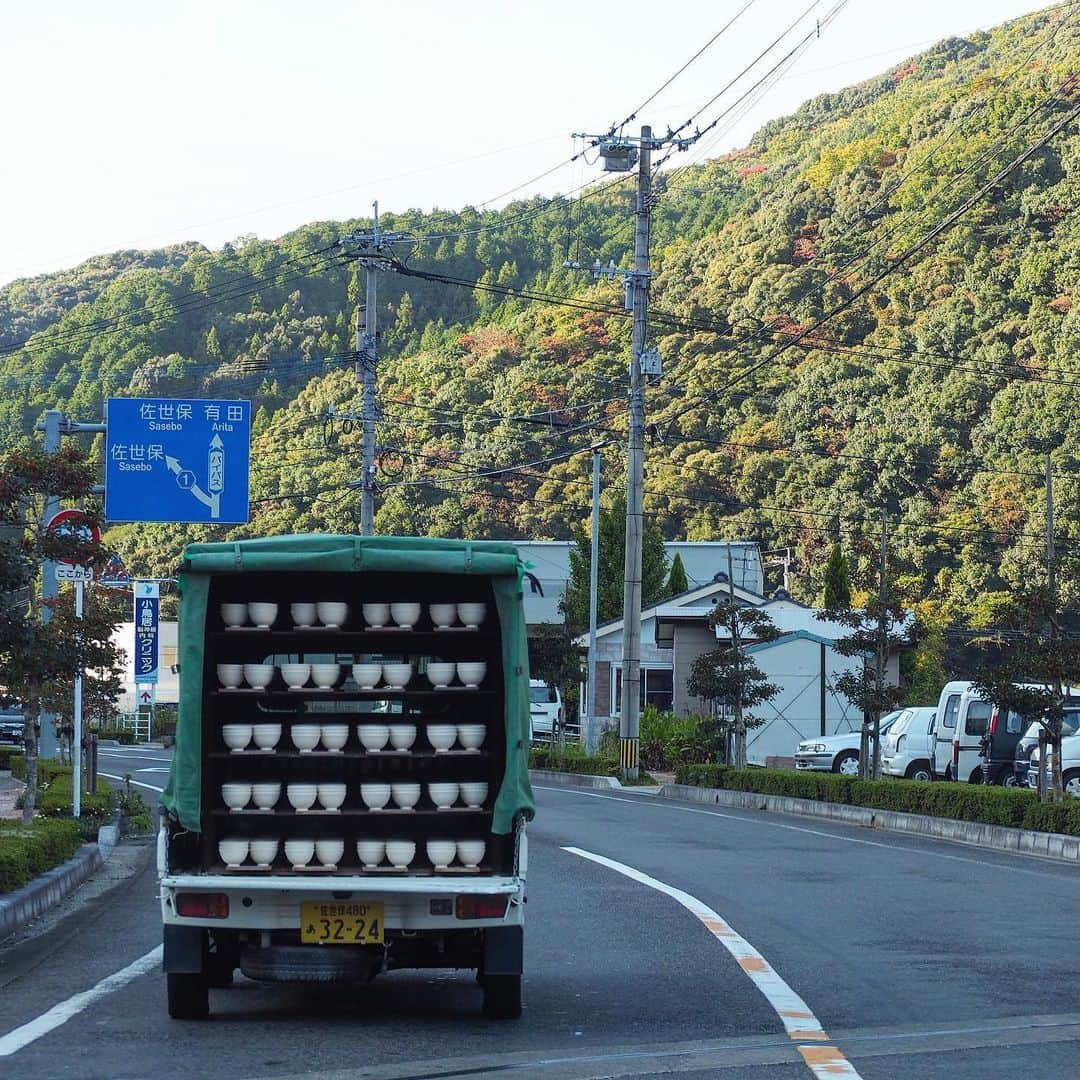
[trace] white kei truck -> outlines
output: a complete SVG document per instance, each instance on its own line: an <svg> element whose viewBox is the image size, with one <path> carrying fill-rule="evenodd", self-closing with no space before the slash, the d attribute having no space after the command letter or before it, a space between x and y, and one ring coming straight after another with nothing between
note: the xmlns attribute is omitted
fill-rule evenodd
<svg viewBox="0 0 1080 1080"><path fill-rule="evenodd" d="M179 642L180 697L174 760L163 798L158 860L169 1015L182 1020L208 1016L211 988L226 989L238 968L249 979L284 982L364 982L396 968L454 968L476 970L486 1016L513 1019L521 1015L527 823L535 811L528 777L529 675L522 598L523 565L512 543L312 534L190 545L180 579Z"/></svg>

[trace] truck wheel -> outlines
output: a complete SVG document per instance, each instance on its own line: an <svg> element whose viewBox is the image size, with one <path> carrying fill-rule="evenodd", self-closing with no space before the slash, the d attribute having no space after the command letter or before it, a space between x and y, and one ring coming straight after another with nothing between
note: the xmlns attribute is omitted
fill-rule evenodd
<svg viewBox="0 0 1080 1080"><path fill-rule="evenodd" d="M176 1019L202 1019L209 1015L209 986L206 976L201 974L180 974L168 973L167 978L167 995L169 1016Z"/></svg>
<svg viewBox="0 0 1080 1080"><path fill-rule="evenodd" d="M485 975L483 983L483 1014L490 1019L516 1019L521 1016L522 1006L522 975Z"/></svg>
<svg viewBox="0 0 1080 1080"><path fill-rule="evenodd" d="M907 769L906 776L909 779L918 781L929 782L933 779L928 762L922 761L918 761L911 764Z"/></svg>

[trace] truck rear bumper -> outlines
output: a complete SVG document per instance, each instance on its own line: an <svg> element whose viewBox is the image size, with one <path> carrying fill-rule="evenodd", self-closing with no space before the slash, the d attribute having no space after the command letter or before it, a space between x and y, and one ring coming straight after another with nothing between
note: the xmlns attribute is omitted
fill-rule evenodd
<svg viewBox="0 0 1080 1080"><path fill-rule="evenodd" d="M475 877L433 878L347 876L301 878L269 875L264 876L171 874L160 879L160 895L164 925L224 930L283 931L299 930L301 903L315 901L371 900L384 903L384 925L388 931L437 931L479 929L523 924L524 879L511 877ZM175 897L180 892L223 895L228 901L228 914L223 918L178 916ZM463 896L507 896L506 916L496 918L457 918L457 898Z"/></svg>

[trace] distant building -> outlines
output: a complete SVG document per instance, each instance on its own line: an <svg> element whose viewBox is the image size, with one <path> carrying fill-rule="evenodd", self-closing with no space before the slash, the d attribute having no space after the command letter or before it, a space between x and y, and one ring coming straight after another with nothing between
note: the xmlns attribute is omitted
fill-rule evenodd
<svg viewBox="0 0 1080 1080"><path fill-rule="evenodd" d="M161 620L159 624L159 680L156 686L155 695L156 704L174 704L178 703L179 677L175 670L177 663L177 622L173 620ZM136 712L136 689L134 679L135 638L133 622L120 623L111 639L125 654L124 672L121 693L117 703L117 711L123 714Z"/></svg>

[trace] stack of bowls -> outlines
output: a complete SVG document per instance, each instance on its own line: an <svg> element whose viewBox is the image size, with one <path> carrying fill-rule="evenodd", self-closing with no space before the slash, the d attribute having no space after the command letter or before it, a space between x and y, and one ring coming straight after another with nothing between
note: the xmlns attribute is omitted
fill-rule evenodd
<svg viewBox="0 0 1080 1080"><path fill-rule="evenodd" d="M382 663L357 663L352 665L352 676L361 690L375 689L382 677Z"/></svg>
<svg viewBox="0 0 1080 1080"><path fill-rule="evenodd" d="M457 663L456 667L458 677L467 688L476 689L483 680L486 674L487 666L484 661L463 661Z"/></svg>
<svg viewBox="0 0 1080 1080"><path fill-rule="evenodd" d="M361 839L356 842L357 854L363 868L367 870L375 869L382 863L386 853L386 842L382 840Z"/></svg>
<svg viewBox="0 0 1080 1080"><path fill-rule="evenodd" d="M455 674L455 664L451 662L444 662L432 661L427 664L426 673L433 688L446 688L453 681Z"/></svg>
<svg viewBox="0 0 1080 1080"><path fill-rule="evenodd" d="M471 752L479 752L479 748L483 745L486 737L486 726L482 724L458 724L457 729L457 739L464 750Z"/></svg>
<svg viewBox="0 0 1080 1080"><path fill-rule="evenodd" d="M419 799L421 791L420 784L411 782L396 782L391 785L392 796L395 804L399 809L412 811Z"/></svg>
<svg viewBox="0 0 1080 1080"><path fill-rule="evenodd" d="M252 784L252 798L257 808L264 811L272 811L275 807L279 800L281 791L281 782L262 782Z"/></svg>
<svg viewBox="0 0 1080 1080"><path fill-rule="evenodd" d="M337 865L344 855L344 840L339 838L320 838L315 841L315 852L319 862L326 870L337 870Z"/></svg>
<svg viewBox="0 0 1080 1080"><path fill-rule="evenodd" d="M388 725L366 723L357 725L357 734L362 746L370 753L380 752L387 744L390 734L390 729Z"/></svg>
<svg viewBox="0 0 1080 1080"><path fill-rule="evenodd" d="M336 685L340 675L340 665L336 663L312 663L310 669L311 677L317 688L321 690L330 690Z"/></svg>
<svg viewBox="0 0 1080 1080"><path fill-rule="evenodd" d="M265 664L245 663L243 666L244 678L250 687L259 690L265 689L273 679L275 669L273 665Z"/></svg>
<svg viewBox="0 0 1080 1080"><path fill-rule="evenodd" d="M486 851L486 842L482 840L459 840L456 844L456 853L458 858L466 868L475 869L483 859Z"/></svg>
<svg viewBox="0 0 1080 1080"><path fill-rule="evenodd" d="M320 737L323 747L328 751L339 754L347 743L349 730L347 724L322 724L320 730Z"/></svg>
<svg viewBox="0 0 1080 1080"><path fill-rule="evenodd" d="M318 792L317 785L312 783L289 783L286 788L287 799L296 812L307 812L315 802Z"/></svg>
<svg viewBox="0 0 1080 1080"><path fill-rule="evenodd" d="M219 682L224 689L229 690L233 690L238 689L243 681L243 664L218 664L216 669Z"/></svg>
<svg viewBox="0 0 1080 1080"><path fill-rule="evenodd" d="M362 613L365 621L370 629L380 629L385 627L390 615L390 605L381 601L362 604Z"/></svg>
<svg viewBox="0 0 1080 1080"><path fill-rule="evenodd" d="M302 690L311 676L311 665L306 663L288 663L280 665L281 674L290 691L296 691Z"/></svg>
<svg viewBox="0 0 1080 1080"><path fill-rule="evenodd" d="M243 751L251 741L254 726L250 724L225 724L222 728L222 738L229 750L234 753Z"/></svg>
<svg viewBox="0 0 1080 1080"><path fill-rule="evenodd" d="M294 869L303 869L311 860L315 853L315 844L314 840L298 839L285 840L285 857Z"/></svg>
<svg viewBox="0 0 1080 1080"><path fill-rule="evenodd" d="M279 840L272 838L251 839L249 846L250 854L252 859L259 868L268 868L276 858L279 848Z"/></svg>
<svg viewBox="0 0 1080 1080"><path fill-rule="evenodd" d="M381 811L387 804L391 795L391 785L386 783L361 783L361 798L367 808L373 812Z"/></svg>
<svg viewBox="0 0 1080 1080"><path fill-rule="evenodd" d="M318 745L321 735L321 727L317 724L293 724L290 730L290 736L293 743L301 753L310 752Z"/></svg>
<svg viewBox="0 0 1080 1080"><path fill-rule="evenodd" d="M474 782L462 781L460 785L460 793L463 800L470 809L480 809L486 800L488 792L488 784L484 782Z"/></svg>
<svg viewBox="0 0 1080 1080"><path fill-rule="evenodd" d="M245 625L247 621L248 608L246 603L223 603L220 607L220 614L227 629L236 629Z"/></svg>
<svg viewBox="0 0 1080 1080"><path fill-rule="evenodd" d="M249 840L242 838L223 838L218 845L219 855L228 868L238 868L246 859L249 852Z"/></svg>
<svg viewBox="0 0 1080 1080"><path fill-rule="evenodd" d="M390 743L395 751L406 751L410 749L415 741L417 732L416 726L409 724L391 724L389 728Z"/></svg>
<svg viewBox="0 0 1080 1080"><path fill-rule="evenodd" d="M389 688L394 689L405 689L412 675L413 668L411 663L383 663L382 668L383 676Z"/></svg>
<svg viewBox="0 0 1080 1080"><path fill-rule="evenodd" d="M449 864L453 862L456 854L457 845L454 840L432 839L426 842L426 851L428 859L436 870L444 870L449 868Z"/></svg>
<svg viewBox="0 0 1080 1080"><path fill-rule="evenodd" d="M412 629L419 618L421 611L421 604L413 602L402 602L400 603L391 603L390 608L391 615L398 627L402 629Z"/></svg>
<svg viewBox="0 0 1080 1080"><path fill-rule="evenodd" d="M477 629L484 619L486 614L486 604L477 602L465 602L457 604L457 615L467 629Z"/></svg>
<svg viewBox="0 0 1080 1080"><path fill-rule="evenodd" d="M456 621L456 606L452 603L429 604L429 614L435 629L449 629Z"/></svg>
<svg viewBox="0 0 1080 1080"><path fill-rule="evenodd" d="M258 749L265 752L272 752L280 740L283 726L279 723L260 723L253 725L253 733L254 741Z"/></svg>
<svg viewBox="0 0 1080 1080"><path fill-rule="evenodd" d="M436 752L444 752L450 750L457 738L457 727L452 724L429 724L426 728L426 738Z"/></svg>
<svg viewBox="0 0 1080 1080"><path fill-rule="evenodd" d="M290 613L295 627L301 629L309 629L313 626L316 616L316 604L312 602L298 602L290 605Z"/></svg>
<svg viewBox="0 0 1080 1080"><path fill-rule="evenodd" d="M408 868L415 855L416 847L415 842L406 840L388 840L385 845L386 855L395 869L403 870Z"/></svg>
<svg viewBox="0 0 1080 1080"><path fill-rule="evenodd" d="M325 810L333 812L339 811L346 798L347 790L346 784L342 782L322 782L317 785L317 796L320 806Z"/></svg>
<svg viewBox="0 0 1080 1080"><path fill-rule="evenodd" d="M319 620L327 629L339 629L346 621L348 614L348 605L343 602L324 601L317 603L316 608Z"/></svg>
<svg viewBox="0 0 1080 1080"><path fill-rule="evenodd" d="M455 782L433 782L428 784L428 796L439 811L449 809L457 802L460 791L460 785Z"/></svg>
<svg viewBox="0 0 1080 1080"><path fill-rule="evenodd" d="M243 782L227 782L222 785L221 791L223 800L232 812L242 811L252 798L252 784Z"/></svg>
<svg viewBox="0 0 1080 1080"><path fill-rule="evenodd" d="M259 629L269 629L277 617L278 607L277 603L261 602L250 602L247 606L248 616L251 622Z"/></svg>

